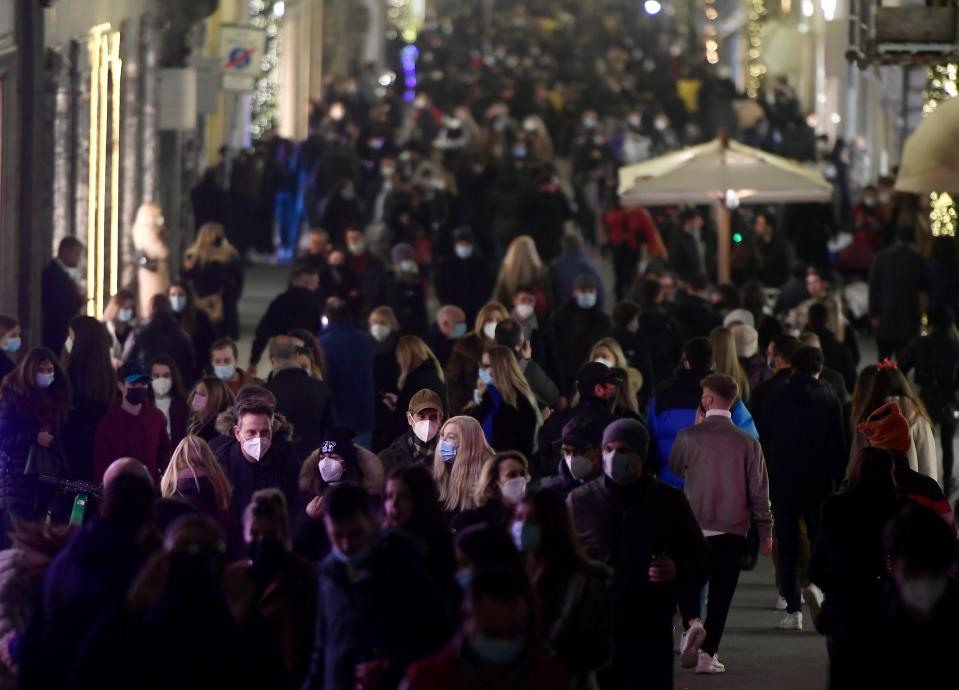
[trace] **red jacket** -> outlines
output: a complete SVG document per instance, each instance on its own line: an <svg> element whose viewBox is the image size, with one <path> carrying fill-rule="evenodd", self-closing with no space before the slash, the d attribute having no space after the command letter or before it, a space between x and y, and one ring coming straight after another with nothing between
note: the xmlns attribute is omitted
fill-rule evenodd
<svg viewBox="0 0 959 690"><path fill-rule="evenodd" d="M653 218L646 209L639 207L630 210L619 208L608 209L603 215L603 221L607 228L610 245L616 247L625 245L632 249L639 249L639 241L643 241L650 256L666 257L666 250Z"/></svg>
<svg viewBox="0 0 959 690"><path fill-rule="evenodd" d="M513 678L518 669L513 665L507 666L502 670L464 658L461 636L457 636L437 654L413 664L408 669L406 675L409 690L467 690L474 687L495 688L504 687L507 679ZM562 665L540 652L535 652L526 659L521 682L513 687L517 690L563 690L570 687L569 674ZM472 679L472 684L465 683Z"/></svg>
<svg viewBox="0 0 959 690"><path fill-rule="evenodd" d="M96 431L93 460L94 482L101 482L106 469L113 461L122 457L133 457L145 465L156 481L168 462L171 453L170 442L166 429L166 420L163 414L151 404L145 402L138 416L133 415L124 410L119 401L115 401L105 415L101 418Z"/></svg>

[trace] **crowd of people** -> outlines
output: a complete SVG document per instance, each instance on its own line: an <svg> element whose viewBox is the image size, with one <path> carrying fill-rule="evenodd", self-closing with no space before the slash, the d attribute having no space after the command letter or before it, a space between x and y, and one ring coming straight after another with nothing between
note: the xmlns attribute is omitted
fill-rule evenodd
<svg viewBox="0 0 959 690"><path fill-rule="evenodd" d="M785 83L759 100L764 116L744 126L731 82L682 58L683 32L612 4L596 18L572 2L533 3L483 16L482 3L445 3L442 22L424 28L415 45L396 46L398 73L414 54L417 82L336 78L314 112L314 135L301 146L276 138L234 162L227 193L221 169L211 169L194 194L197 236L173 267L160 208L143 206L133 227L137 284L112 296L100 319L87 315L79 270L85 247L66 237L44 273L42 345L25 349L18 319L0 315L0 600L0 687L46 690L82 687L261 687L348 690L672 688L676 665L704 675L725 672L718 653L739 577L762 553L773 558L781 617L769 619L785 635L814 625L827 638L830 688L931 685L950 669L959 604L953 455L959 381L957 243L951 237L925 238L913 199L891 195L890 179L854 192L838 178L836 204L737 210L731 282L717 284L715 231L700 208L623 208L616 194L617 167L726 132L796 158L817 158L815 139ZM289 284L268 305L241 362L239 315L247 260L267 253L289 265ZM838 176L849 166L839 141L823 158ZM866 363L858 340L875 336L880 360Z"/></svg>

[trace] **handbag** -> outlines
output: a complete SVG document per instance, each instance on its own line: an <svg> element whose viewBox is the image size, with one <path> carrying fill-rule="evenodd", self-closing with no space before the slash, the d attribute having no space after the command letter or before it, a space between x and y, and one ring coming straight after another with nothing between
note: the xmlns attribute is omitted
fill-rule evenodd
<svg viewBox="0 0 959 690"><path fill-rule="evenodd" d="M224 317L224 307L222 293L215 293L213 294L196 298L196 307L205 312L213 323L218 323L223 321Z"/></svg>
<svg viewBox="0 0 959 690"><path fill-rule="evenodd" d="M50 448L45 448L34 442L30 448L24 470L24 476L47 476L60 478L67 475L67 467L65 459L62 454L55 451Z"/></svg>

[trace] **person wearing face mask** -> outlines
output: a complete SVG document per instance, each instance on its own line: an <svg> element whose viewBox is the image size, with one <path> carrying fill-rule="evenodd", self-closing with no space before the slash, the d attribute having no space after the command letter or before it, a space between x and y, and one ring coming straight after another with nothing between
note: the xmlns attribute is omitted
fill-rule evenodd
<svg viewBox="0 0 959 690"><path fill-rule="evenodd" d="M563 365L552 321L547 318L541 318L534 312L537 300L535 287L531 285L520 285L513 296L511 316L521 328L521 337L528 342L529 351L527 359L534 360L553 383L560 383L564 381Z"/></svg>
<svg viewBox="0 0 959 690"><path fill-rule="evenodd" d="M290 687L300 687L309 669L315 629L316 611L316 571L312 564L292 551L290 523L286 500L282 492L276 489L264 489L254 493L244 513L243 535L248 559L234 564L231 568L245 573L255 588L255 610L265 623L268 631L277 638L283 669Z"/></svg>
<svg viewBox="0 0 959 690"><path fill-rule="evenodd" d="M187 503L197 512L215 519L225 530L229 528L230 515L229 511L232 498L232 487L223 470L206 442L198 436L188 435L180 441L171 455L170 461L160 480L160 494L165 498L177 498Z"/></svg>
<svg viewBox="0 0 959 690"><path fill-rule="evenodd" d="M182 383L182 379L174 361L170 358L165 356L157 356L150 365L151 385L153 392L154 404L163 413L167 423L167 432L171 440L171 445L175 447L187 435L187 427L191 412L187 394Z"/></svg>
<svg viewBox="0 0 959 690"><path fill-rule="evenodd" d="M490 268L490 263L482 254L477 246L473 233L468 229L462 228L455 232L453 237L454 251L452 255L440 260L436 267L434 283L438 299L445 304L457 305L464 311L466 323L472 323L492 292L493 278Z"/></svg>
<svg viewBox="0 0 959 690"><path fill-rule="evenodd" d="M345 178L333 185L325 203L325 209L319 225L327 231L332 242L339 245L344 242L347 229L353 227L362 227L363 219L363 210L361 202L357 197L353 180Z"/></svg>
<svg viewBox="0 0 959 690"><path fill-rule="evenodd" d="M426 285L422 276L413 246L402 242L394 247L391 254L393 266L392 271L384 281L378 303L390 306L396 315L403 333L418 336L425 334L428 327L428 319L426 311Z"/></svg>
<svg viewBox="0 0 959 690"><path fill-rule="evenodd" d="M706 579L709 556L708 545L683 493L653 477L648 463L649 433L639 421L624 418L607 426L603 435L603 475L569 493L568 500L576 530L583 542L587 554L612 568L615 573L611 584L615 654L612 664L602 674L611 687L648 688L671 688L673 671L672 617L676 608L678 588L700 584Z"/></svg>
<svg viewBox="0 0 959 690"><path fill-rule="evenodd" d="M393 441L391 445L379 453L379 457L385 469L389 471L400 466L418 464L431 467L439 439L439 430L444 421L443 402L439 395L431 389L421 389L414 394L410 400L406 416L409 427Z"/></svg>
<svg viewBox="0 0 959 690"><path fill-rule="evenodd" d="M561 400L558 387L537 362L531 358L532 352L531 344L523 336L523 329L517 321L511 318L504 320L497 324L496 333L496 340L497 344L508 348L513 352L520 370L536 398L538 407L542 410L546 408L555 408L561 404Z"/></svg>
<svg viewBox="0 0 959 690"><path fill-rule="evenodd" d="M7 546L13 519L33 520L38 518L37 510L38 486L36 476L42 468L36 468L30 474L26 471L32 455L39 449L49 462L43 473L55 473L63 464L64 450L61 444L60 431L67 419L71 403L71 389L68 377L53 354L45 348L34 348L21 361L17 368L0 383L0 507L3 516L0 535L0 545Z"/></svg>
<svg viewBox="0 0 959 690"><path fill-rule="evenodd" d="M260 381L243 369L238 367L238 347L234 340L227 338L216 341L211 345L209 354L213 375L225 383L234 396L245 386L258 384Z"/></svg>
<svg viewBox="0 0 959 690"><path fill-rule="evenodd" d="M549 490L541 490L528 495L517 505L510 531L517 548L523 555L526 567L540 601L544 641L556 659L566 666L573 677L571 688L575 690L591 690L598 687L595 673L610 662L613 652L612 613L610 609L608 584L613 574L609 568L587 557L574 530L569 510L562 495Z"/></svg>
<svg viewBox="0 0 959 690"><path fill-rule="evenodd" d="M302 328L312 333L318 333L323 329L322 316L322 306L318 298L318 291L320 287L320 274L317 269L309 266L297 266L292 272L289 288L273 300L257 326L253 343L251 347L250 363L246 370L252 375L256 376L258 363L271 337L284 334L298 328Z"/></svg>
<svg viewBox="0 0 959 690"><path fill-rule="evenodd" d="M187 426L187 434L198 436L209 443L219 436L216 423L219 415L234 406L234 396L224 382L216 377L205 377L196 383L186 402L190 414Z"/></svg>
<svg viewBox="0 0 959 690"><path fill-rule="evenodd" d="M576 279L573 285L571 296L563 306L555 312L552 318L553 329L556 334L559 351L562 355L562 365L567 379L561 383L561 392L568 393L573 387L572 375L587 358L594 343L608 336L611 328L611 318L597 305L598 293L598 282L591 274L581 274Z"/></svg>
<svg viewBox="0 0 959 690"><path fill-rule="evenodd" d="M433 477L440 490L440 501L448 523L455 521L460 514L476 508L475 497L485 463L496 454L486 440L482 427L473 417L457 416L446 421L440 429L438 443L432 466Z"/></svg>
<svg viewBox="0 0 959 690"><path fill-rule="evenodd" d="M122 364L123 347L131 333L135 330L137 324L136 313L137 302L134 294L127 290L120 290L110 298L110 300L104 311L101 321L106 327L111 337L111 356L114 363L114 368L119 368Z"/></svg>
<svg viewBox="0 0 959 690"><path fill-rule="evenodd" d="M872 638L876 643L871 654L880 654L888 663L870 666L878 677L873 687L892 683L895 688L913 684L917 687L933 687L948 684L953 676L954 616L959 615L959 586L954 575L956 562L955 535L931 510L910 504L900 509L887 526L883 538L893 585L889 592L882 622Z"/></svg>
<svg viewBox="0 0 959 690"><path fill-rule="evenodd" d="M388 406L392 396L398 393L397 382L399 378L399 364L396 357L396 349L400 338L399 324L391 308L384 306L378 306L370 314L368 320L370 336L373 340L373 381L376 399L375 408L375 416L371 448L377 453L392 442L391 429L394 410Z"/></svg>
<svg viewBox="0 0 959 690"><path fill-rule="evenodd" d="M581 415L574 417L563 426L560 441L560 460L556 470L556 475L545 481L541 487L556 493L564 498L575 489L596 478L602 473L602 457L601 448L603 425L586 416Z"/></svg>
<svg viewBox="0 0 959 690"><path fill-rule="evenodd" d="M52 351L58 353L62 351L70 321L79 314L85 303L85 293L81 291L79 267L84 251L84 245L74 237L65 237L59 244L57 255L43 270L41 282L42 344Z"/></svg>
<svg viewBox="0 0 959 690"><path fill-rule="evenodd" d="M212 222L202 225L198 230L195 242L186 250L180 274L182 280L189 281L196 297L196 307L205 312L219 336L239 337L239 327L237 306L243 289L243 266L238 252L225 236L225 228L219 223Z"/></svg>
<svg viewBox="0 0 959 690"><path fill-rule="evenodd" d="M349 253L345 263L352 276L359 292L358 299L358 315L361 319L368 314L379 304L379 300L383 292L383 286L387 276L387 268L383 260L371 252L369 248L369 241L361 227L349 227L346 232L346 246Z"/></svg>
<svg viewBox="0 0 959 690"><path fill-rule="evenodd" d="M453 348L458 340L466 334L467 330L465 312L459 307L455 305L444 305L437 311L435 323L431 325L425 336L424 340L436 356L441 366L445 368L452 354Z"/></svg>
<svg viewBox="0 0 959 690"><path fill-rule="evenodd" d="M470 403L477 378L479 365L484 349L496 345L495 338L496 326L501 321L509 317L509 313L500 302L488 302L478 312L473 329L457 342L445 370L445 377L448 388L451 412L455 414L463 410L466 405Z"/></svg>
<svg viewBox="0 0 959 690"><path fill-rule="evenodd" d="M450 527L455 533L476 524L485 524L505 527L508 523L513 511L524 496L531 477L529 473L529 464L526 456L517 451L504 451L487 460L482 469L479 481L474 491L474 501L476 508L462 512L451 521Z"/></svg>
<svg viewBox="0 0 959 690"><path fill-rule="evenodd" d="M605 303L605 291L601 277L595 266L584 254L584 239L578 232L573 231L565 233L562 240L563 252L561 256L550 263L548 273L548 284L551 288L550 296L553 304L557 306L565 304L576 289L576 283L581 280L586 280L582 276L588 276L592 278L592 283L595 294L595 305L601 309Z"/></svg>
<svg viewBox="0 0 959 690"><path fill-rule="evenodd" d="M123 360L125 366L152 361L154 357L163 354L172 357L189 385L196 380L200 372L197 366L196 352L190 336L181 325L170 298L164 294L156 294L150 301L149 321L140 325L128 339L124 349Z"/></svg>
<svg viewBox="0 0 959 690"><path fill-rule="evenodd" d="M302 686L303 690L336 690L342 688L393 688L398 684L406 667L413 661L436 652L447 638L452 629L441 593L429 575L424 561L408 538L395 531L378 531L367 491L355 484L343 481L325 494L323 519L332 550L319 564L317 633L309 671Z"/></svg>
<svg viewBox="0 0 959 690"><path fill-rule="evenodd" d="M405 686L411 690L430 690L434 688L449 690L467 690L474 687L507 688L511 690L547 690L570 687L570 677L560 660L549 657L537 632L534 596L525 574L502 568L492 568L477 572L468 588L464 602L464 618L461 630L438 654L415 663L407 670Z"/></svg>
<svg viewBox="0 0 959 690"><path fill-rule="evenodd" d="M0 315L0 381L16 368L16 361L22 346L22 340L20 324L17 320L4 315Z"/></svg>
<svg viewBox="0 0 959 690"><path fill-rule="evenodd" d="M98 424L95 436L93 458L93 482L101 482L106 469L114 459L124 457L132 457L137 459L149 470L152 477L157 477L167 464L171 450L165 417L151 401L151 376L136 364L123 366L118 372L118 387L120 399L115 401Z"/></svg>
<svg viewBox="0 0 959 690"><path fill-rule="evenodd" d="M268 488L276 488L282 491L287 501L288 509L292 510L298 493L298 477L300 466L292 443L280 433L274 432L274 408L267 404L265 395L260 394L242 399L236 403L234 410L234 424L231 438L216 441L211 447L233 488L233 496L230 508L231 524L231 543L239 544L243 542L240 528L243 523L243 513L256 491Z"/></svg>

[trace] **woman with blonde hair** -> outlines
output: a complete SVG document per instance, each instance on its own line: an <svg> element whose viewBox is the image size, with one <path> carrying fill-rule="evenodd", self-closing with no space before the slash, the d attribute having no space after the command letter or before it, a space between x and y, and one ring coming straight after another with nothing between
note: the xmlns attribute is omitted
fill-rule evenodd
<svg viewBox="0 0 959 690"><path fill-rule="evenodd" d="M639 370L630 366L618 341L610 337L599 340L595 343L589 355L589 361L605 363L608 367L622 369L627 372L627 385L625 390L619 391L614 403L614 414L618 415L615 408L625 409L637 414L639 413L638 394L643 385L643 377Z"/></svg>
<svg viewBox="0 0 959 690"><path fill-rule="evenodd" d="M499 322L510 317L509 311L502 303L494 301L484 305L477 314L473 330L462 337L455 345L445 370L446 380L449 391L450 411L454 414L461 412L470 401L482 356L485 349L496 345L495 336L496 327Z"/></svg>
<svg viewBox="0 0 959 690"><path fill-rule="evenodd" d="M227 410L233 405L234 397L227 385L217 377L206 377L197 382L189 396L187 402L191 412L187 427L187 434L199 436L209 443L220 435L216 427L216 420L219 414Z"/></svg>
<svg viewBox="0 0 959 690"><path fill-rule="evenodd" d="M480 483L483 467L495 454L487 442L481 426L474 418L467 416L457 416L446 421L439 433L440 441L435 452L433 466L433 477L437 484L440 494L439 499L448 521L452 524L459 514L476 508L475 492Z"/></svg>
<svg viewBox="0 0 959 690"><path fill-rule="evenodd" d="M739 361L735 337L730 329L725 327L717 327L710 332L709 339L713 346L715 355L715 373L728 375L734 379L739 386L740 398L744 403L748 403L751 394L749 380Z"/></svg>
<svg viewBox="0 0 959 690"><path fill-rule="evenodd" d="M412 398L419 390L428 389L437 393L444 405L443 413L444 417L448 414L448 397L444 373L437 358L429 347L421 338L414 336L402 336L398 341L395 354L399 372L396 387L397 393L384 396L383 403L392 409L389 439L394 439L404 433L409 426L406 415Z"/></svg>
<svg viewBox="0 0 959 690"><path fill-rule="evenodd" d="M540 257L534 239L528 235L522 235L512 240L503 260L493 292L493 299L505 305L511 305L519 287L523 285L530 285L536 289L536 314L543 318L549 313L549 287L548 272Z"/></svg>
<svg viewBox="0 0 959 690"><path fill-rule="evenodd" d="M223 469L205 440L195 435L187 435L177 446L173 453L160 482L161 495L166 498L179 498L187 502L198 511L221 520L229 521L229 510L232 498L232 486Z"/></svg>
<svg viewBox="0 0 959 690"><path fill-rule="evenodd" d="M237 303L242 292L243 270L238 251L227 240L223 226L218 223L207 223L200 227L194 242L186 251L180 273L182 279L190 282L196 297L196 307L206 313L216 328L219 336L227 335L235 339L239 336Z"/></svg>
<svg viewBox="0 0 959 690"><path fill-rule="evenodd" d="M466 412L480 422L487 440L496 449L518 451L531 458L536 448L536 436L542 421L535 398L518 364L517 359L512 350L504 346L493 346L484 352L472 404Z"/></svg>

